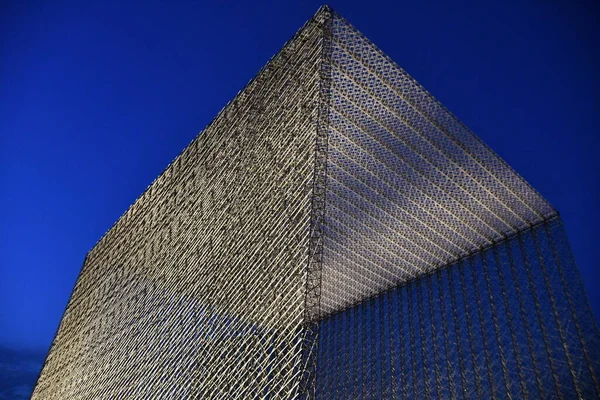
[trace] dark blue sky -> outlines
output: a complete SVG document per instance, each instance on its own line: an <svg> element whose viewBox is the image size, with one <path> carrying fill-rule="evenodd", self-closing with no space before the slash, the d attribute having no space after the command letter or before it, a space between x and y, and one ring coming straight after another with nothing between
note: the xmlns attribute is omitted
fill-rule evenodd
<svg viewBox="0 0 600 400"><path fill-rule="evenodd" d="M1 4L0 10L0 348L40 354L40 366L50 344L87 251L167 165L318 8L321 1L194 1L99 2L95 1L18 2ZM600 225L598 160L600 115L600 13L593 1L369 1L331 1L331 5L413 76L495 150L561 212L596 316L600 319L600 256L597 229Z"/></svg>

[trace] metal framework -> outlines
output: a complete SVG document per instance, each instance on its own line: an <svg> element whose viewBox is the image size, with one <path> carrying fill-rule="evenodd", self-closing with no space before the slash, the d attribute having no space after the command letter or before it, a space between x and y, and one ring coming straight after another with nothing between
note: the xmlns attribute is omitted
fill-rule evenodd
<svg viewBox="0 0 600 400"><path fill-rule="evenodd" d="M599 397L600 336L585 295L557 211L416 82L340 16L323 6L193 142L181 153L89 252L34 391L32 399L147 399L170 398L201 399L415 399L595 398Z"/></svg>

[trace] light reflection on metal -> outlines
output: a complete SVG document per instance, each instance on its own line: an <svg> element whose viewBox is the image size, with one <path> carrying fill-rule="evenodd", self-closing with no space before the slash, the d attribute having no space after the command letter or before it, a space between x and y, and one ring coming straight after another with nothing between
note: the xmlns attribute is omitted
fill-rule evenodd
<svg viewBox="0 0 600 400"><path fill-rule="evenodd" d="M600 339L557 213L543 198L407 74L337 14L324 6L174 161L89 252L33 395L34 399L132 398L248 399L335 398L589 398L600 395L598 380Z"/></svg>

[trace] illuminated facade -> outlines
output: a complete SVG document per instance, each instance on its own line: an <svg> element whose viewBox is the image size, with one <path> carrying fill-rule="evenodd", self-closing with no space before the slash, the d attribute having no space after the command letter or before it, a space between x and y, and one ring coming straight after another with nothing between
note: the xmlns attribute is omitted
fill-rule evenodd
<svg viewBox="0 0 600 400"><path fill-rule="evenodd" d="M595 398L599 397L600 338L556 210L416 82L343 19L324 6L312 18L149 187L88 254L32 397L36 399L283 399L306 398L333 399L481 399Z"/></svg>

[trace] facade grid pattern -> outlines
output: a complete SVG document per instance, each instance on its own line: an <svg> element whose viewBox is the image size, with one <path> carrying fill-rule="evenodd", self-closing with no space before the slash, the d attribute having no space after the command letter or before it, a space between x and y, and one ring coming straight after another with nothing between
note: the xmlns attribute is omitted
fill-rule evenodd
<svg viewBox="0 0 600 400"><path fill-rule="evenodd" d="M600 397L600 335L581 284L559 214L548 202L413 79L351 25L328 7L322 7L183 151L88 253L31 399L491 399L587 399Z"/></svg>

